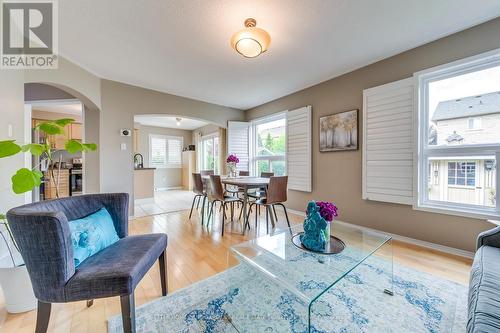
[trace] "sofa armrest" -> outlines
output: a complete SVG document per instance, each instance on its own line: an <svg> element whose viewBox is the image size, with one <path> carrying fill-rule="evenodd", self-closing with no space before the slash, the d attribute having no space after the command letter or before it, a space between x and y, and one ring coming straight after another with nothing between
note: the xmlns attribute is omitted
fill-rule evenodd
<svg viewBox="0 0 500 333"><path fill-rule="evenodd" d="M477 242L477 249L484 245L489 246L500 248L500 226L498 226L494 228L483 232L478 235Z"/></svg>

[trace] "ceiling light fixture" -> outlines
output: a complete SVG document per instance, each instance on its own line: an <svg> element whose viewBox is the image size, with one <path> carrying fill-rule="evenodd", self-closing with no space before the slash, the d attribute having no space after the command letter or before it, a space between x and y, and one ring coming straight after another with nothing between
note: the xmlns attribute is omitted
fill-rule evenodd
<svg viewBox="0 0 500 333"><path fill-rule="evenodd" d="M239 31L232 36L231 41L231 46L239 53L245 57L249 58L253 58L258 56L262 53L266 51L269 47L271 40L269 33L262 29L256 27L256 20L252 18L247 18L244 23L245 28Z"/></svg>
<svg viewBox="0 0 500 333"><path fill-rule="evenodd" d="M179 118L176 118L176 125L179 126L180 126L181 120L183 119Z"/></svg>

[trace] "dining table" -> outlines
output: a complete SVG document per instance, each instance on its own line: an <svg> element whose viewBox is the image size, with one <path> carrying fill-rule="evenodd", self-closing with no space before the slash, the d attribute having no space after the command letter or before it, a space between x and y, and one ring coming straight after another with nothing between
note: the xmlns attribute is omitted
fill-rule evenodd
<svg viewBox="0 0 500 333"><path fill-rule="evenodd" d="M243 216L244 220L243 229L242 233L244 234L247 226L249 227L248 216L247 209L248 211L248 190L253 189L266 188L269 184L270 178L259 177L249 176L236 176L238 177L221 176L221 181L223 185L228 186L226 185L233 186L243 189L243 208ZM204 176L202 176L202 180L208 185L210 178L209 174ZM275 223L273 214L270 214L271 223L273 227L275 227Z"/></svg>

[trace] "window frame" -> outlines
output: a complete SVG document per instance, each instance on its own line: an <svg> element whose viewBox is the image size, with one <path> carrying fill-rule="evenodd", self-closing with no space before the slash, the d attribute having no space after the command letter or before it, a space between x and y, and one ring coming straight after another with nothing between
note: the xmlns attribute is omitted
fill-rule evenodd
<svg viewBox="0 0 500 333"><path fill-rule="evenodd" d="M201 137L200 142L201 149L200 150L200 170L212 170L208 168L205 168L204 164L205 160L204 145L204 141L211 140L212 140L212 144L213 152L215 149L215 140L217 137L218 141L218 148L219 156L215 156L215 153L214 156L214 166L213 170L215 174L220 173L221 166L220 165L220 153L221 155L220 146L220 138L218 132L214 132L203 136Z"/></svg>
<svg viewBox="0 0 500 333"><path fill-rule="evenodd" d="M498 192L500 188L500 143L441 146L428 146L429 134L428 128L429 124L428 102L429 98L429 83L490 68L500 66L500 49L492 51L432 68L418 72L414 74L415 84L415 101L416 108L414 126L415 139L414 160L414 209L460 216L476 218L498 218L500 214L500 200L498 200ZM428 183L429 165L428 161L430 157L455 158L471 159L479 156L484 157L493 156L496 161L496 188L497 194L496 207L488 207L470 204L462 204L430 200L427 188Z"/></svg>
<svg viewBox="0 0 500 333"><path fill-rule="evenodd" d="M274 121L284 119L285 121L285 142L287 143L288 137L287 132L287 111L282 111L274 114L255 119L250 122L250 133L249 137L250 139L249 160L250 158L249 166L249 170L251 175L258 176L258 161L269 161L269 169L272 173L271 166L273 161L283 161L285 164L285 171L284 175L287 175L288 171L287 156L287 144L285 146L285 151L283 155L265 156L256 156L257 140L258 139L257 132L257 126Z"/></svg>
<svg viewBox="0 0 500 333"><path fill-rule="evenodd" d="M182 167L182 155L183 141L183 137L177 136L166 135L158 134L154 134L150 133L149 136L149 166L159 169L180 168ZM160 166L152 164L152 139L154 138L165 140L165 162ZM180 141L180 162L174 163L169 161L169 140L173 140Z"/></svg>

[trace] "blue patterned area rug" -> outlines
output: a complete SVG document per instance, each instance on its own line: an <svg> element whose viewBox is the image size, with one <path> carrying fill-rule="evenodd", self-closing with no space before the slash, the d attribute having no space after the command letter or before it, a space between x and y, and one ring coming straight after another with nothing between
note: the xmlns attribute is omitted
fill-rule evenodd
<svg viewBox="0 0 500 333"><path fill-rule="evenodd" d="M322 296L313 308L311 319L312 327L311 332L399 332L465 332L467 297L467 288L462 285L402 266L394 265L394 297L382 293L390 279L390 274L366 262L348 275ZM302 300L283 286L277 284L265 274L244 264L240 265L141 306L136 309L137 331L152 333L177 332L181 333L256 332L307 332L308 325L307 308ZM121 314L108 319L108 332L114 333L122 332ZM325 288L320 283L310 280L300 282L297 288L303 291Z"/></svg>

